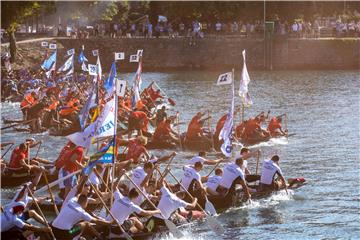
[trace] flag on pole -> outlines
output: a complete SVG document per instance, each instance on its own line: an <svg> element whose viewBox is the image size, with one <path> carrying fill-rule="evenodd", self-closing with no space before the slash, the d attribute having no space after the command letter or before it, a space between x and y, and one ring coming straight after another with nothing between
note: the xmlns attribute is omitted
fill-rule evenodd
<svg viewBox="0 0 360 240"><path fill-rule="evenodd" d="M125 55L124 52L115 52L115 61L118 60L124 60L125 59Z"/></svg>
<svg viewBox="0 0 360 240"><path fill-rule="evenodd" d="M114 135L115 123L114 121L115 117L115 112L116 108L115 103L115 98L107 102L103 110L100 114L96 121L91 124L82 132L77 132L67 136L68 139L77 145L88 149L91 144L91 139L93 138L110 136Z"/></svg>
<svg viewBox="0 0 360 240"><path fill-rule="evenodd" d="M79 55L78 60L79 63L87 62L88 60L85 56L83 50L82 50Z"/></svg>
<svg viewBox="0 0 360 240"><path fill-rule="evenodd" d="M232 82L233 77L232 76L232 72L228 72L228 73L221 74L218 78L217 83L218 87L220 85L231 84Z"/></svg>
<svg viewBox="0 0 360 240"><path fill-rule="evenodd" d="M74 55L71 55L65 62L63 66L61 66L58 70L58 72L65 72L69 70L74 67Z"/></svg>
<svg viewBox="0 0 360 240"><path fill-rule="evenodd" d="M109 143L97 152L91 156L90 155L90 159L87 165L83 170L82 174L87 175L89 175L91 172L94 166L99 163L113 163L114 161L115 137Z"/></svg>
<svg viewBox="0 0 360 240"><path fill-rule="evenodd" d="M57 51L54 51L54 52L49 58L45 60L41 66L42 69L47 70L47 71L51 69L54 64L55 66L56 61Z"/></svg>
<svg viewBox="0 0 360 240"><path fill-rule="evenodd" d="M68 56L76 54L75 53L75 49L71 49L67 51L67 54Z"/></svg>
<svg viewBox="0 0 360 240"><path fill-rule="evenodd" d="M142 60L140 59L138 66L137 72L136 72L134 80L133 89L134 94L133 99L133 103L131 104L135 106L137 102L141 100L140 95L142 81L141 77L142 69Z"/></svg>
<svg viewBox="0 0 360 240"><path fill-rule="evenodd" d="M116 65L114 61L112 64L108 78L104 81L104 87L107 92L106 96L104 97L106 98L111 97L115 89L115 85L116 71Z"/></svg>
<svg viewBox="0 0 360 240"><path fill-rule="evenodd" d="M101 80L102 74L102 70L101 66L100 59L99 55L97 55L97 60L96 64L97 66L97 70L98 80Z"/></svg>
<svg viewBox="0 0 360 240"><path fill-rule="evenodd" d="M84 106L79 113L79 120L82 131L85 128L86 122L88 118L90 108L94 106L96 106L95 100L96 96L95 89L95 83L91 89L91 91L89 97L86 102Z"/></svg>
<svg viewBox="0 0 360 240"><path fill-rule="evenodd" d="M229 112L228 112L226 120L222 129L220 132L219 136L219 140L224 140L224 142L221 147L221 150L223 154L227 157L230 157L233 149L232 144L232 139L233 121L234 107L235 99L234 86L234 82L232 81L233 82L231 90L232 92L232 97L231 106Z"/></svg>
<svg viewBox="0 0 360 240"><path fill-rule="evenodd" d="M246 52L244 49L242 53L243 57L243 67L241 75L239 91L239 95L241 98L243 104L246 105L252 105L253 102L252 101L250 96L248 92L248 85L250 81L250 79L247 68L246 63Z"/></svg>

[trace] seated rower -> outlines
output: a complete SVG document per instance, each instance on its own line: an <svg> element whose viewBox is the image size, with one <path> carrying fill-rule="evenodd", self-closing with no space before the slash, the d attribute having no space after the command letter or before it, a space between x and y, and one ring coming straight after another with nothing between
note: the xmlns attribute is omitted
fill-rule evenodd
<svg viewBox="0 0 360 240"><path fill-rule="evenodd" d="M188 160L187 164L190 165L192 165L196 163L197 162L201 162L203 164L211 165L215 165L223 160L221 159L211 160L206 158L207 155L205 151L200 151L202 152L199 152L198 156L193 157L192 159Z"/></svg>
<svg viewBox="0 0 360 240"><path fill-rule="evenodd" d="M206 114L204 113L198 112L191 120L188 127L186 135L186 140L189 141L199 140L204 139L205 136L202 128L204 123L208 118L202 119L201 118Z"/></svg>
<svg viewBox="0 0 360 240"><path fill-rule="evenodd" d="M278 155L274 155L270 160L264 160L263 162L261 175L260 184L260 191L269 191L278 190L284 187L287 192L287 185L284 177L279 165L279 160L280 160ZM281 183L275 181L275 175L277 175L280 177Z"/></svg>
<svg viewBox="0 0 360 240"><path fill-rule="evenodd" d="M42 232L49 233L51 228L45 227L39 227L25 222L22 218L25 208L25 203L20 201L14 203L11 208L5 209L1 214L1 239L15 239L24 240L28 239L23 236L23 232L27 230L37 232Z"/></svg>
<svg viewBox="0 0 360 240"><path fill-rule="evenodd" d="M101 225L110 225L112 221L107 221L101 218L94 216L92 216L84 210L87 206L88 202L88 197L85 195L81 195L78 197L74 197L69 200L62 208L59 214L52 223L52 229L56 239L61 240L73 239L75 237L81 235L85 231L98 239L104 239L100 233L90 224L95 223Z"/></svg>
<svg viewBox="0 0 360 240"><path fill-rule="evenodd" d="M127 156L126 154L125 160L128 160L133 159L134 163L137 164L140 162L140 157L144 154L146 159L149 159L150 156L145 147L147 144L147 138L143 136L139 136L135 139L133 139L129 140L127 145L128 149Z"/></svg>
<svg viewBox="0 0 360 240"><path fill-rule="evenodd" d="M235 187L236 184L240 184L242 186L244 193L245 191L245 196L248 200L251 197L249 189L246 183L244 174L241 168L243 164L243 159L241 158L237 158L234 163L228 163L228 164L224 166L223 175L220 181L220 183L216 190L220 195L225 196L229 193L230 188Z"/></svg>
<svg viewBox="0 0 360 240"><path fill-rule="evenodd" d="M216 168L215 171L215 175L208 178L207 182L206 183L206 190L207 194L214 195L219 195L219 194L216 190L220 183L221 177L222 179L223 172L221 168Z"/></svg>
<svg viewBox="0 0 360 240"><path fill-rule="evenodd" d="M157 109L156 116L156 125L157 125L164 120L168 119L167 118L166 107L164 106L162 106L162 108L158 110Z"/></svg>
<svg viewBox="0 0 360 240"><path fill-rule="evenodd" d="M166 173L160 178L159 182L160 194L159 196L160 200L157 206L157 208L161 211L162 215L161 214L157 214L150 218L146 224L147 227L150 232L155 231L161 226L167 226L164 221L164 217L168 220L174 212L180 208L193 209L196 207L197 201L196 197L191 203L186 202L177 196L182 196L183 199L185 195L183 191L176 194L171 193L169 189L165 186L164 182L164 178L168 172L164 172ZM185 220L185 218L177 214L176 216L181 218L181 220Z"/></svg>
<svg viewBox="0 0 360 240"><path fill-rule="evenodd" d="M143 167L141 166L138 167L132 170L131 177L132 181L144 192L145 192L144 189L148 187L149 180L151 179L154 169L154 164L151 162L146 162ZM142 195L137 199L135 199L137 204L140 205L144 200L143 196ZM132 183L130 183L129 188L130 189L135 188Z"/></svg>
<svg viewBox="0 0 360 240"><path fill-rule="evenodd" d="M267 128L271 136L271 137L286 136L287 134L286 129L285 132L282 130L281 121L282 123L282 115L279 115L281 116L274 117L271 119Z"/></svg>
<svg viewBox="0 0 360 240"><path fill-rule="evenodd" d="M29 144L30 143L26 142L19 145L20 146L13 150L7 170L8 171L16 173L29 173L36 176L32 179L32 183L35 188L38 184L42 175L46 168L35 165L33 165L29 162L28 158L28 154Z"/></svg>
<svg viewBox="0 0 360 240"><path fill-rule="evenodd" d="M148 127L149 119L146 113L142 111L139 111L135 109L132 113L131 111L128 121L128 137L130 140L132 133L133 130L137 130L138 134L139 135L143 134L144 136L149 137L151 136L151 134L147 132Z"/></svg>
<svg viewBox="0 0 360 240"><path fill-rule="evenodd" d="M150 217L161 212L158 210L145 210L141 208L133 202L139 197L139 194L135 188L134 188L129 191L128 197L123 196L118 189L115 190L114 195L114 202L110 210L110 211L125 231L130 231L131 233L135 233L140 232L144 230L144 226L142 222L138 218L134 216L129 218L132 213L136 213L140 215L146 217ZM115 234L120 234L123 232L117 227L119 226L115 225L111 228L111 232ZM107 221L112 219L110 215L106 217Z"/></svg>
<svg viewBox="0 0 360 240"><path fill-rule="evenodd" d="M167 119L158 123L157 127L153 135L152 141L160 144L163 143L169 143L175 146L176 146L179 141L177 134L171 127L171 119Z"/></svg>
<svg viewBox="0 0 360 240"><path fill-rule="evenodd" d="M242 170L245 176L246 183L247 182L254 182L260 180L260 175L251 174L250 170L247 168L248 164L247 159L255 155L255 154L260 152L260 150L256 151L255 150L252 154L248 148L242 148L239 155L235 157L237 158L234 159L241 158L243 159L243 163L241 167Z"/></svg>

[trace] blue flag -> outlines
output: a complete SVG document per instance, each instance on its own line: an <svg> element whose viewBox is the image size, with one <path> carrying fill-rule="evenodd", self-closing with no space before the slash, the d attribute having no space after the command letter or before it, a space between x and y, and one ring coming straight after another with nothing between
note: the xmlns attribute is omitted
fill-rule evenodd
<svg viewBox="0 0 360 240"><path fill-rule="evenodd" d="M114 161L115 137L109 143L97 152L91 156L87 166L83 169L82 173L85 175L89 175L91 172L94 166L99 163L113 163Z"/></svg>
<svg viewBox="0 0 360 240"><path fill-rule="evenodd" d="M78 60L79 63L84 63L82 62L88 61L83 52L83 50L82 50L79 55Z"/></svg>
<svg viewBox="0 0 360 240"><path fill-rule="evenodd" d="M86 102L84 106L79 113L79 120L81 127L82 130L84 130L86 123L86 121L88 117L89 111L91 107L96 106L95 100L96 96L95 85L94 85L91 90L89 97Z"/></svg>
<svg viewBox="0 0 360 240"><path fill-rule="evenodd" d="M113 94L115 83L115 78L117 73L116 72L116 65L114 61L112 64L108 78L104 81L104 88L106 89L107 93L106 98L111 96Z"/></svg>
<svg viewBox="0 0 360 240"><path fill-rule="evenodd" d="M49 58L45 60L41 66L41 68L48 71L49 70L52 68L53 64L55 64L56 60L56 56L57 52L56 50Z"/></svg>

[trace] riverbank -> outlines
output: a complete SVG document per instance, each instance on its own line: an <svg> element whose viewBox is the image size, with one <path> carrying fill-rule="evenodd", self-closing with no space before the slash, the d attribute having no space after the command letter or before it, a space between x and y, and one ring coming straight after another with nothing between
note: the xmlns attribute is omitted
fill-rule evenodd
<svg viewBox="0 0 360 240"><path fill-rule="evenodd" d="M91 50L99 49L103 69L107 71L114 58L114 52L125 52L126 61L120 61L117 68L121 71L134 71L138 64L129 62L129 56L136 53L137 49L144 49L144 71L167 71L196 69L203 70L219 70L235 68L241 70L242 62L241 50L246 49L247 53L247 64L250 70L335 70L360 69L360 38L295 39L279 38L274 38L271 43L260 39L251 39L231 37L220 37L218 38L210 38L198 39L195 45L190 45L187 38L170 39L166 38L157 39L129 38L116 39L108 38L77 39L59 38L47 38L46 41L57 43L58 47L58 66L63 63L65 53L68 49L75 48L78 52L83 44L85 48L85 54L91 63L95 63L96 59L91 55ZM23 66L36 67L41 63L45 50L39 45L45 39L36 39L18 42L19 52L19 62L15 68ZM6 44L1 44L2 52L8 48Z"/></svg>

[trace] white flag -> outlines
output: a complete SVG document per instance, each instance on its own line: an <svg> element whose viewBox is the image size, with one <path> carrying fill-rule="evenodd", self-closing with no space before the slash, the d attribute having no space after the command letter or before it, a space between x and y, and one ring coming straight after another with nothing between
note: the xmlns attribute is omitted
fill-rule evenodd
<svg viewBox="0 0 360 240"><path fill-rule="evenodd" d="M97 68L97 74L99 75L99 79L101 79L102 75L102 70L100 61L100 57L98 55L97 58L97 64L96 62Z"/></svg>
<svg viewBox="0 0 360 240"><path fill-rule="evenodd" d="M232 83L232 72L228 72L228 73L221 74L218 78L217 83L217 85L221 85L230 84Z"/></svg>
<svg viewBox="0 0 360 240"><path fill-rule="evenodd" d="M144 56L143 55L143 49L139 49L141 50L137 50L137 55L140 57Z"/></svg>
<svg viewBox="0 0 360 240"><path fill-rule="evenodd" d="M94 56L98 56L99 54L98 50L96 49L97 50L92 50L93 57Z"/></svg>
<svg viewBox="0 0 360 240"><path fill-rule="evenodd" d="M97 65L92 64L88 64L88 69L89 75L96 76L97 76L97 71L98 73L97 69Z"/></svg>
<svg viewBox="0 0 360 240"><path fill-rule="evenodd" d="M41 46L44 47L48 47L48 42L41 42Z"/></svg>
<svg viewBox="0 0 360 240"><path fill-rule="evenodd" d="M124 52L119 52L115 53L115 61L118 60L124 60L125 59L125 55Z"/></svg>
<svg viewBox="0 0 360 240"><path fill-rule="evenodd" d="M71 49L67 51L67 54L68 56L76 54L75 53L75 49Z"/></svg>
<svg viewBox="0 0 360 240"><path fill-rule="evenodd" d="M116 79L116 94L117 96L124 97L125 95L126 90L126 86L127 82L124 80L120 80Z"/></svg>
<svg viewBox="0 0 360 240"><path fill-rule="evenodd" d="M231 157L231 154L233 149L232 144L232 140L233 136L232 135L233 125L234 105L235 99L234 88L234 84L232 84L232 98L231 107L227 116L227 118L221 131L220 132L219 136L219 140L223 139L225 141L224 142L221 147L221 150L223 154L227 157Z"/></svg>
<svg viewBox="0 0 360 240"><path fill-rule="evenodd" d="M68 139L77 145L87 148L91 145L91 139L94 138L110 136L114 135L115 129L115 110L116 112L115 103L115 98L114 98L106 104L103 110L99 116L94 123L90 124L83 132L77 132L67 136Z"/></svg>
<svg viewBox="0 0 360 240"><path fill-rule="evenodd" d="M82 71L87 72L89 71L87 67L86 66L85 62L86 61L82 62L82 66L81 67Z"/></svg>
<svg viewBox="0 0 360 240"><path fill-rule="evenodd" d="M50 44L49 47L49 49L57 49L57 45L55 44Z"/></svg>
<svg viewBox="0 0 360 240"><path fill-rule="evenodd" d="M130 55L130 57L129 61L132 62L139 62L139 55Z"/></svg>
<svg viewBox="0 0 360 240"><path fill-rule="evenodd" d="M243 67L240 81L239 94L244 105L251 105L252 103L252 101L248 92L248 85L250 81L250 79L247 68L246 63L246 53L244 49L242 53L243 57Z"/></svg>
<svg viewBox="0 0 360 240"><path fill-rule="evenodd" d="M61 66L58 70L58 72L64 72L70 70L72 67L73 69L74 55L71 55L65 62L63 66Z"/></svg>

